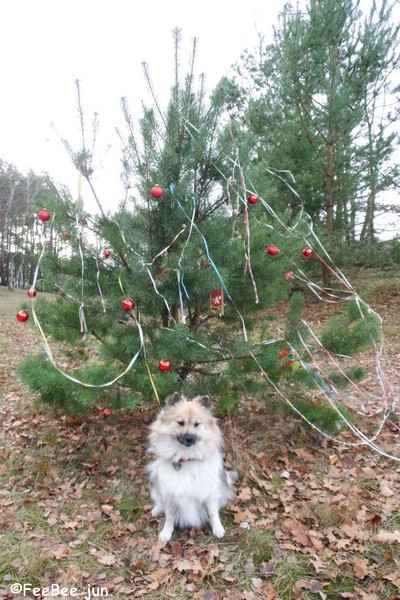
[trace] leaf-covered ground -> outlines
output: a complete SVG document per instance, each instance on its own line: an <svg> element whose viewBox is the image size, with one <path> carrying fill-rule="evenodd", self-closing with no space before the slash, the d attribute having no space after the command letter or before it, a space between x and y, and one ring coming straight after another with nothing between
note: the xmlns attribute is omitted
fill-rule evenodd
<svg viewBox="0 0 400 600"><path fill-rule="evenodd" d="M71 417L36 404L17 378L15 370L20 359L41 346L35 332L28 324L20 325L14 318L23 294L0 289L0 315L2 326L0 336L0 598L45 597L57 596L63 597L164 598L205 600L224 599L312 599L394 600L400 597L400 463L388 460L363 447L346 449L312 434L294 414L270 409L276 399L264 407L245 397L239 410L220 419L226 442L226 464L239 472L235 502L221 514L228 535L219 542L206 531L175 533L172 543L157 542L159 523L151 518L146 472L147 459L146 442L148 425L155 416L155 406L104 418L99 409L86 418ZM371 285L371 304L385 317L386 345L394 369L387 374L396 388L396 371L400 358L400 288L395 279L374 280ZM384 449L400 457L400 419L394 415L386 424L378 440ZM309 308L315 319L323 318L325 306ZM351 439L345 431L341 439Z"/></svg>

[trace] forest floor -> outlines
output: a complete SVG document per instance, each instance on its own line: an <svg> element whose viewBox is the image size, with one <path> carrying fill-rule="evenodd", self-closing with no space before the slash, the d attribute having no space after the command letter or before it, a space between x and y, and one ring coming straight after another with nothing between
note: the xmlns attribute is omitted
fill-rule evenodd
<svg viewBox="0 0 400 600"><path fill-rule="evenodd" d="M400 600L400 463L384 457L365 446L347 447L313 433L294 412L273 410L246 397L237 411L219 416L225 439L227 466L239 472L235 501L221 513L227 536L218 541L207 531L175 532L172 543L158 542L159 522L150 516L150 500L146 475L148 426L155 416L155 406L104 417L99 409L84 417L74 417L38 404L17 378L16 367L23 358L40 349L40 341L30 323L18 324L14 315L27 295L0 288L0 543L0 598L75 597L112 597L116 600L140 598L150 599L241 600L263 599L274 600L307 599ZM355 281L356 289L370 289L369 304L383 317L387 351L391 367L386 374L398 394L397 370L400 362L400 278L360 272ZM393 414L388 418L376 443L388 453L400 457L400 416ZM332 312L331 306L314 304L307 308L310 322L322 320ZM374 357L365 357L365 365L372 373ZM353 441L348 431L340 434L341 441ZM371 376L363 386L373 385Z"/></svg>

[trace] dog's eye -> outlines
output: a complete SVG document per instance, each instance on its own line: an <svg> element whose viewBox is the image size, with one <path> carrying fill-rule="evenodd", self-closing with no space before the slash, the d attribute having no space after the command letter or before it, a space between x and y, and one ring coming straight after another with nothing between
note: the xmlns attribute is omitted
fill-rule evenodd
<svg viewBox="0 0 400 600"><path fill-rule="evenodd" d="M182 420L177 422L179 426L182 426L180 427L184 426L184 421Z"/></svg>
<svg viewBox="0 0 400 600"><path fill-rule="evenodd" d="M196 428L201 424L199 422L195 422L194 425L195 429Z"/></svg>

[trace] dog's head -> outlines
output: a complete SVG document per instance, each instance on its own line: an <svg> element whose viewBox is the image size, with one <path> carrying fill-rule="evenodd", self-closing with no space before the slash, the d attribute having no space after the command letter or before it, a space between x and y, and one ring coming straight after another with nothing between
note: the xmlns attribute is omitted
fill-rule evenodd
<svg viewBox="0 0 400 600"><path fill-rule="evenodd" d="M168 399L164 408L151 426L150 441L151 447L156 454L170 460L184 459L182 460L199 459L212 452L222 445L221 433L215 419L210 410L210 398L206 396L199 396L190 401L176 392Z"/></svg>

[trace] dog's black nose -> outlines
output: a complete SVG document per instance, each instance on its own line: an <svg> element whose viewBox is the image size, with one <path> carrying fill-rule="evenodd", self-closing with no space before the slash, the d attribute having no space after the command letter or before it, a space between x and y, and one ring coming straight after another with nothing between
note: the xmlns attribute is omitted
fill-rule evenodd
<svg viewBox="0 0 400 600"><path fill-rule="evenodd" d="M178 435L178 440L184 445L188 447L193 445L196 441L196 436L192 434L187 433L179 436Z"/></svg>

